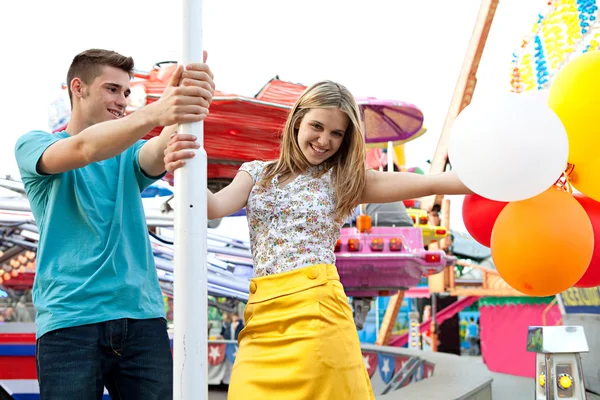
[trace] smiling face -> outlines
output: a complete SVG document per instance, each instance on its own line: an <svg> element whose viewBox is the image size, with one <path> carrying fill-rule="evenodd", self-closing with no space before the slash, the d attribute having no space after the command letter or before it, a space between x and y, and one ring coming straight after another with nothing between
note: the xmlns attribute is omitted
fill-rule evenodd
<svg viewBox="0 0 600 400"><path fill-rule="evenodd" d="M338 109L332 108L315 108L308 111L301 120L298 129L298 134L297 141L301 151L310 164L314 166L322 163L336 154L342 143L350 122L348 116L343 112Z"/></svg>
<svg viewBox="0 0 600 400"><path fill-rule="evenodd" d="M130 79L129 74L121 69L109 66L104 66L100 75L95 78L89 85L84 83L81 79L75 78L71 84L74 98L74 112L78 112L86 122L87 127L105 121L121 118L124 114L126 106L126 100L130 93Z"/></svg>
<svg viewBox="0 0 600 400"><path fill-rule="evenodd" d="M366 180L365 155L365 146L362 130L361 113L355 99L346 87L335 82L326 80L318 82L307 88L292 107L283 129L280 155L277 161L266 166L260 185L269 185L275 176L291 177L296 176L312 166L322 166L315 175L330 173L337 203L335 214L336 220L343 221L353 213L362 196Z"/></svg>

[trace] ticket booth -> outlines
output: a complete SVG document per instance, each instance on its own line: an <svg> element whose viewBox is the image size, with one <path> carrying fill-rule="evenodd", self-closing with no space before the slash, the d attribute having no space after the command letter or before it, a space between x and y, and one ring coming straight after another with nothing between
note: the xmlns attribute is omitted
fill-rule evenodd
<svg viewBox="0 0 600 400"><path fill-rule="evenodd" d="M583 327L579 326L537 326L528 328L527 351L536 352L536 381L535 400L556 400L560 399L577 400L586 400L586 395L580 354L589 350Z"/></svg>

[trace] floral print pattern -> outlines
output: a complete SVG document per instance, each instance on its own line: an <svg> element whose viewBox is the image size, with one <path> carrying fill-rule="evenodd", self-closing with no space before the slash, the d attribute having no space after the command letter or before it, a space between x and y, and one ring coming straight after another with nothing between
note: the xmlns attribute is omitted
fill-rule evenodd
<svg viewBox="0 0 600 400"><path fill-rule="evenodd" d="M259 277L284 272L311 265L326 263L335 264L334 246L340 234L340 229L343 223L336 221L335 214L336 207L335 190L331 181L331 170L317 178L314 174L322 167L311 167L283 187L279 187L278 176L274 177L268 187L257 186L267 162L259 161L246 162L240 167L240 171L246 171L252 178L255 184L249 196L246 206L254 268L254 276Z"/></svg>

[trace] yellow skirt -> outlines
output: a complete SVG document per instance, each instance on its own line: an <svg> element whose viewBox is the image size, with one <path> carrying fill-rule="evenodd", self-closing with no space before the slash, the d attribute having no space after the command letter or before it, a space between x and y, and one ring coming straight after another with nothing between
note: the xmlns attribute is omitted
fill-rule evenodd
<svg viewBox="0 0 600 400"><path fill-rule="evenodd" d="M244 313L245 327L239 335L239 348L232 371L228 396L228 400L265 400L272 399L295 400L366 400L375 399L361 353L359 340L350 307L335 266L322 264L283 273L252 279L250 285L250 297Z"/></svg>

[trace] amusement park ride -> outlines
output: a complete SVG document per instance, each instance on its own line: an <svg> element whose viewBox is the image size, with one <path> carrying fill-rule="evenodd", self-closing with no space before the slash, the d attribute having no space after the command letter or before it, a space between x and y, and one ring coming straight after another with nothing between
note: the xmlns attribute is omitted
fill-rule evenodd
<svg viewBox="0 0 600 400"><path fill-rule="evenodd" d="M360 213L354 221L343 227L335 251L340 279L353 303L355 323L361 329L373 298L380 296L391 296L376 342L377 345L420 347L419 341L410 339L429 332L432 338L432 350L436 352L438 325L484 296L523 296L503 281L496 270L456 259L447 253L450 224L449 215L450 201L439 195L407 202L408 212L415 224L411 227L387 226L377 223L377 217ZM216 92L205 126L205 145L208 156L208 177L210 190L218 191L229 183L242 163L258 159L275 159L278 155L280 134L288 112L305 87L275 78L267 83L254 98ZM0 285L10 292L32 288L38 235L21 183L9 180L0 180L0 187L12 191L14 196L0 200ZM388 157L394 154L397 162L403 158L403 144L418 137L425 132L422 112L412 104L367 98L358 100L363 116L368 147L374 148L388 145ZM477 70L499 0L483 0L473 33L429 172L434 175L448 169L448 138L451 126L458 115L470 102L476 85ZM244 301L248 294L248 279L253 271L248 241L227 238L213 232L209 234L209 294ZM559 334L577 338L578 348L558 348L552 345L553 331L545 327L531 333L532 340L542 340L537 346L533 343L527 349L540 353L536 365L540 374L551 365L563 365L548 375L559 388L560 398L581 399L582 388L581 367L577 354L586 350L587 344L579 331L566 331ZM160 281L165 296L172 297L174 274L172 237L163 235L173 224L172 194L164 182L150 189L144 201L149 231ZM35 379L35 365L31 347L36 342L33 333L18 332L8 333L0 330L0 379ZM417 316L408 333L400 337L392 337L392 330L404 297L426 276L434 310L430 320L419 323ZM147 73L137 72L132 85L129 112L159 99L176 64L163 61ZM395 389L434 374L434 365L415 360L409 375L404 368L413 358L401 362L386 383L385 394L395 381ZM457 279L455 265L480 270L483 279L467 281ZM461 299L443 310L435 310L435 295L457 296ZM441 208L441 226L431 226L426 214L435 204ZM543 392L544 384L537 385L536 399L554 399L559 393L553 388L551 397ZM61 130L67 122L57 117L54 124L55 131ZM216 342L230 358L229 346L235 344ZM369 352L364 352L366 366L376 363ZM229 311L232 305L214 302L210 305ZM30 372L15 374L15 364ZM555 364L551 364L553 352L561 353ZM148 133L147 138L158 135L160 127ZM165 180L172 183L173 176L168 175ZM416 372L421 367L420 379ZM368 368L371 377L374 371Z"/></svg>

